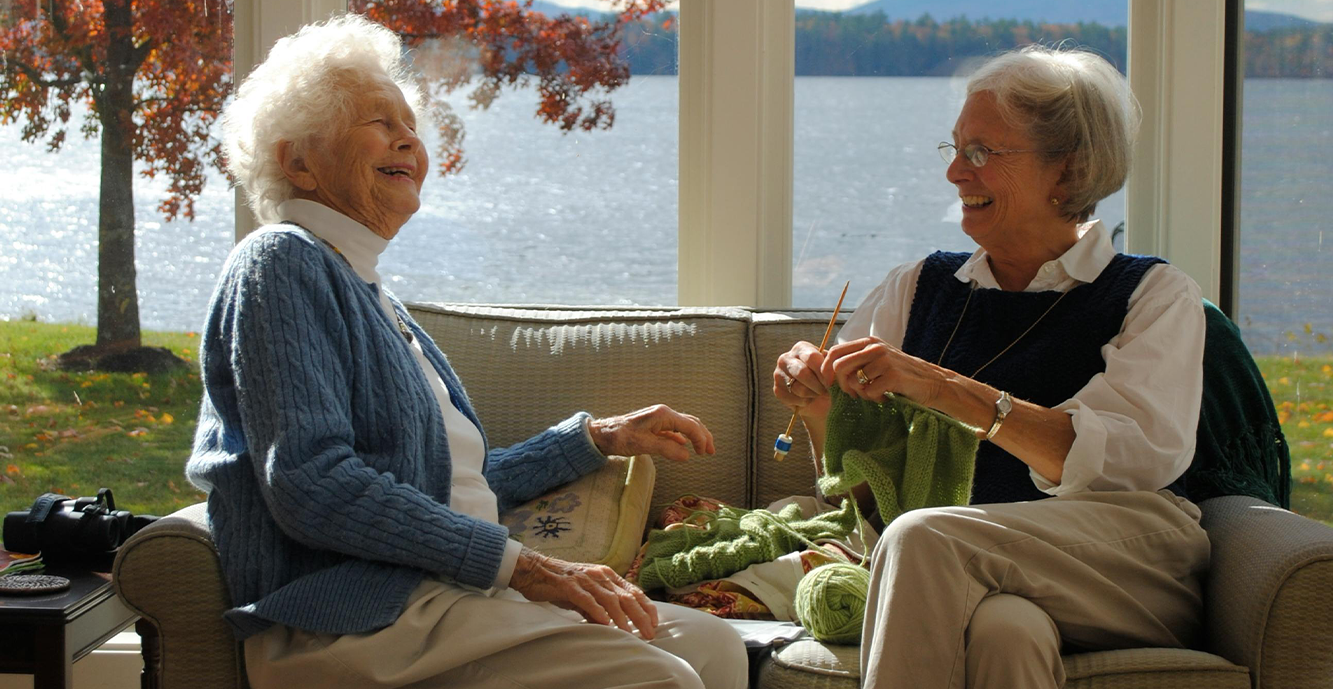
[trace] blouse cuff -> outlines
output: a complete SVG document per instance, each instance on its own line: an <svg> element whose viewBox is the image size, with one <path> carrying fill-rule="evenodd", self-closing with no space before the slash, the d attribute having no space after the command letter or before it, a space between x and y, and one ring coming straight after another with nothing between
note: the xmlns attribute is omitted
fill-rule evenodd
<svg viewBox="0 0 1333 689"><path fill-rule="evenodd" d="M507 541L499 570L493 583L493 587L499 589L507 588L512 577L518 559L522 549L522 544L517 541L511 539Z"/></svg>
<svg viewBox="0 0 1333 689"><path fill-rule="evenodd" d="M1086 491L1095 478L1101 475L1106 451L1107 432L1097 413L1076 399L1071 399L1053 408L1070 415L1076 436L1062 466L1062 479L1060 483L1053 483L1032 469L1029 473L1034 485L1041 491L1053 496L1066 495Z"/></svg>

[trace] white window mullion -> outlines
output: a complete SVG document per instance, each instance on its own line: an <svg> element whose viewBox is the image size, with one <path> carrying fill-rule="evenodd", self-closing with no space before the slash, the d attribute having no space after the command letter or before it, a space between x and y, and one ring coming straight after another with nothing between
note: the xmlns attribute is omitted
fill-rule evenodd
<svg viewBox="0 0 1333 689"><path fill-rule="evenodd" d="M1215 302L1219 299L1221 266L1221 224L1225 2L1162 2L1158 0L1129 0L1129 79L1143 109L1143 124L1135 151L1134 167L1127 185L1127 251L1163 256L1188 274L1200 284L1204 296Z"/></svg>
<svg viewBox="0 0 1333 689"><path fill-rule="evenodd" d="M233 63L234 83L239 84L250 71L264 59L272 45L280 38L296 31L303 25L328 18L336 12L346 12L347 0L235 0L233 5L234 31ZM237 187L235 209L235 237L237 241L255 229L253 218L241 189Z"/></svg>
<svg viewBox="0 0 1333 689"><path fill-rule="evenodd" d="M738 305L780 307L791 303L791 210L794 52L794 3L765 0L682 0L680 10L680 208L678 294L681 305Z"/></svg>

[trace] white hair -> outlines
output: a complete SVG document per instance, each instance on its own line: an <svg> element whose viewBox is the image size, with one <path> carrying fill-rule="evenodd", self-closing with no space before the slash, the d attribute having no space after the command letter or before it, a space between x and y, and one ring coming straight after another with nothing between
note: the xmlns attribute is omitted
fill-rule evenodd
<svg viewBox="0 0 1333 689"><path fill-rule="evenodd" d="M236 91L235 99L222 113L221 123L227 167L237 182L246 192L251 209L259 223L278 223L277 206L295 195L295 188L284 175L277 158L278 142L291 141L299 152L329 130L332 124L348 121L358 85L367 78L384 74L401 89L414 114L421 110L422 94L411 74L399 39L393 32L358 15L346 14L303 27L297 32L276 42L266 59L247 76Z"/></svg>
<svg viewBox="0 0 1333 689"><path fill-rule="evenodd" d="M1031 45L993 57L968 79L967 96L980 92L991 92L1006 123L1024 130L1036 149L1047 152L1044 156L1047 161L1068 161L1062 184L1069 197L1061 201L1061 212L1071 220L1084 221L1092 215L1097 203L1122 187L1129 172L1133 144L1141 118L1140 107L1124 76L1103 58L1085 49Z"/></svg>

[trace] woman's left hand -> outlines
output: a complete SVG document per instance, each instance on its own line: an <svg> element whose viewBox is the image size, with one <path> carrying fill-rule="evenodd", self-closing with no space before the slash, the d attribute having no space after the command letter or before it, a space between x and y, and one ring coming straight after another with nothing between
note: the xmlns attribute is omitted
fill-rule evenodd
<svg viewBox="0 0 1333 689"><path fill-rule="evenodd" d="M933 406L939 396L949 372L911 355L874 337L866 337L836 345L828 350L823 363L823 374L832 374L841 389L847 394L869 400L882 399L883 395L890 392L904 396L922 405Z"/></svg>
<svg viewBox="0 0 1333 689"><path fill-rule="evenodd" d="M656 454L682 462L690 457L686 445L691 445L696 453L712 455L715 451L713 435L697 417L677 412L669 407L659 404L623 415L592 420L588 427L599 451L606 455Z"/></svg>

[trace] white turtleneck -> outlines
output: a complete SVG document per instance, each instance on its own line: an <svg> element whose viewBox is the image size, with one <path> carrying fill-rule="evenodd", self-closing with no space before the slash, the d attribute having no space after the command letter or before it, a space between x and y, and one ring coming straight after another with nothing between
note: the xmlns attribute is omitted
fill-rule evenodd
<svg viewBox="0 0 1333 689"><path fill-rule="evenodd" d="M419 367L435 396L443 415L452 465L450 510L495 523L499 522L497 499L482 473L485 451L484 441L479 429L455 407L441 378L424 354L419 341L414 339L410 346ZM284 221L294 222L337 249L360 278L376 288L382 310L394 330L398 330L398 316L391 303L377 271L378 259L390 242L363 225L324 205L304 199L292 199L279 204L278 212ZM493 585L502 589L508 585L521 550L521 544L511 539L506 545L505 554Z"/></svg>

